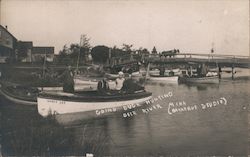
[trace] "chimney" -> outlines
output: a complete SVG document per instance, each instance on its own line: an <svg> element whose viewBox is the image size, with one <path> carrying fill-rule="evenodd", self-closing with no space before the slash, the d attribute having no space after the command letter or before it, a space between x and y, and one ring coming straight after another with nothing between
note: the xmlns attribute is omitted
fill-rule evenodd
<svg viewBox="0 0 250 157"><path fill-rule="evenodd" d="M6 30L9 28L7 27L9 26L5 25Z"/></svg>

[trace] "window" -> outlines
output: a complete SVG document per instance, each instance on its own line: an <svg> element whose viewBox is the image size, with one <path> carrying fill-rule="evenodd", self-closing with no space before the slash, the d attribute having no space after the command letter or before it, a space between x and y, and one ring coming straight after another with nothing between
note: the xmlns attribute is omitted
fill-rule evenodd
<svg viewBox="0 0 250 157"><path fill-rule="evenodd" d="M7 46L8 45L10 45L10 40L8 38L6 41Z"/></svg>

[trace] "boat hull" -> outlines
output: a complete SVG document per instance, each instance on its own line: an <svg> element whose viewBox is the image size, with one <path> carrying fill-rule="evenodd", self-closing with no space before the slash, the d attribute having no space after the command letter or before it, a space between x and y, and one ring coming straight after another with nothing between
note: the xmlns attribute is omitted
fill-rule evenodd
<svg viewBox="0 0 250 157"><path fill-rule="evenodd" d="M35 90L30 88L26 88L16 85L10 86L6 86L1 83L0 84L0 94L4 96L8 100L17 104L24 105L36 105L37 103L36 101L36 97L38 93L39 92Z"/></svg>
<svg viewBox="0 0 250 157"><path fill-rule="evenodd" d="M165 77L166 76L169 76L169 74L171 71L174 72L174 76L182 75L181 74L181 73L180 69L174 69L170 70L166 69L164 72ZM153 69L155 70L151 70L150 69L149 74L155 76L159 76L160 74L160 70L158 69Z"/></svg>
<svg viewBox="0 0 250 157"><path fill-rule="evenodd" d="M77 96L73 94L64 93L60 96L54 97L53 95L49 96L38 96L37 101L39 114L45 117L49 115L52 115L72 113L91 111L93 111L103 109L111 109L119 107L130 104L138 104L143 103L148 100L151 99L151 94L147 93L143 95L141 95L137 97L131 97L127 99L122 98L122 96L120 96L121 101L120 99L119 101L119 97L114 98L117 100L112 100L112 96L110 99L107 97L103 99L99 98L94 98L89 97L85 99L86 98L77 98Z"/></svg>
<svg viewBox="0 0 250 157"><path fill-rule="evenodd" d="M211 76L213 77L208 77L194 78L190 78L186 77L182 79L184 81L182 82L188 83L192 83L207 84L218 84L219 82L219 80L218 76Z"/></svg>
<svg viewBox="0 0 250 157"><path fill-rule="evenodd" d="M114 74L106 73L106 76L111 79L115 79L119 77L119 75L118 74ZM132 78L135 77L141 77L142 75L142 73L138 71L136 72L134 72L131 74Z"/></svg>
<svg viewBox="0 0 250 157"><path fill-rule="evenodd" d="M180 77L176 76L151 76L150 75L149 80L154 81L161 81L163 83L178 83L178 78Z"/></svg>

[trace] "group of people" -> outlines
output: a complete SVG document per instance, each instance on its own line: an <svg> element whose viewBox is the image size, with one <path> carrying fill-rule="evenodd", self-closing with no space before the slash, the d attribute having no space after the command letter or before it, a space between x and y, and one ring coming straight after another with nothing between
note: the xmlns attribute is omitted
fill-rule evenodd
<svg viewBox="0 0 250 157"><path fill-rule="evenodd" d="M197 76L200 77L205 77L208 72L208 67L204 64L199 64L197 68Z"/></svg>
<svg viewBox="0 0 250 157"><path fill-rule="evenodd" d="M121 70L118 74L118 78L115 81L115 89L110 90L109 85L107 79L108 78L103 78L102 80L98 82L97 89L98 92L101 93L107 93L111 91L116 91L124 93L134 93L134 92L139 90L143 90L144 88L139 85L132 80L131 75L128 75L125 79L125 76L123 72ZM63 91L66 92L73 93L74 91L74 73L72 70L71 66L67 66L69 67L63 72L64 73L57 78L61 78L63 81Z"/></svg>
<svg viewBox="0 0 250 157"><path fill-rule="evenodd" d="M97 89L99 93L104 93L104 94L108 93L112 91L114 92L118 91L120 93L131 93L129 94L136 92L134 91L144 90L144 87L141 86L132 80L131 76L129 73L126 78L125 75L121 70L118 74L118 78L116 78L115 83L115 89L111 90L107 81L107 78L103 78L102 80L98 82Z"/></svg>

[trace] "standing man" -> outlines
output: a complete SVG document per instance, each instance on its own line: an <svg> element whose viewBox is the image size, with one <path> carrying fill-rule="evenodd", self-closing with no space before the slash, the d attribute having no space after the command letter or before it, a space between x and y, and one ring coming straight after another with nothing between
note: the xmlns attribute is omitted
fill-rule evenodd
<svg viewBox="0 0 250 157"><path fill-rule="evenodd" d="M59 77L63 79L63 91L66 92L73 93L74 91L74 78L73 80L74 76L73 71L72 72L71 66L68 66L66 70L65 69L64 73Z"/></svg>

